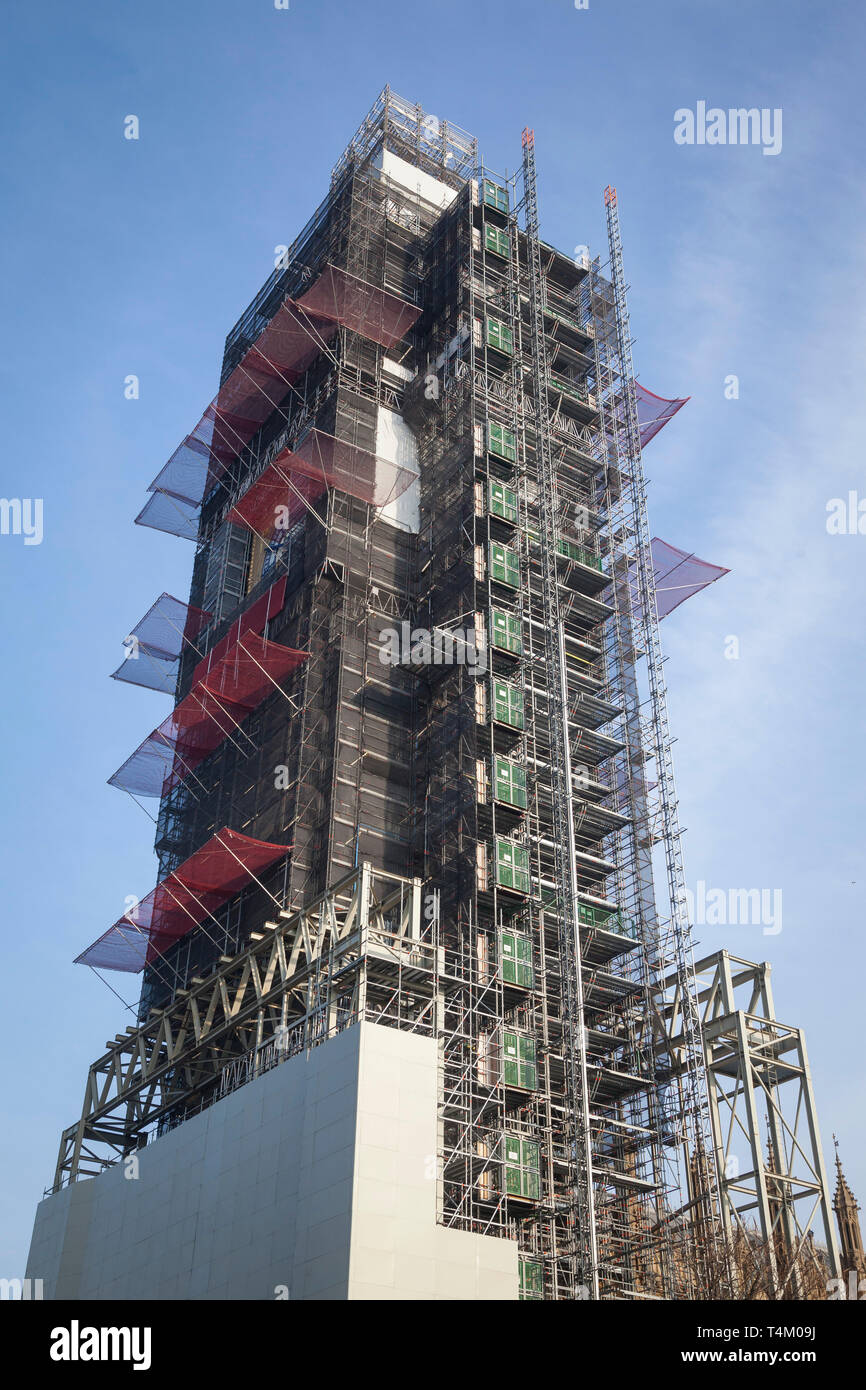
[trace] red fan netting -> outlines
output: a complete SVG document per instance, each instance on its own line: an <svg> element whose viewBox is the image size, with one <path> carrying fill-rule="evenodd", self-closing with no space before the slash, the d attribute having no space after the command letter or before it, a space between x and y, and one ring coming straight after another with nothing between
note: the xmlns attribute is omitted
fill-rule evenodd
<svg viewBox="0 0 866 1390"><path fill-rule="evenodd" d="M643 448L686 403L689 398L680 398L666 399L656 395L635 380L634 385L635 389L641 448Z"/></svg>
<svg viewBox="0 0 866 1390"><path fill-rule="evenodd" d="M312 287L297 302L309 311L333 320L390 350L403 338L420 314L420 308L405 301L398 296L373 286L341 269L328 265Z"/></svg>
<svg viewBox="0 0 866 1390"><path fill-rule="evenodd" d="M268 616L280 610L284 601L286 579L281 579L240 617L210 653L197 664L189 693L108 780L110 784L137 796L161 797L192 771L228 736L234 733L244 718L309 655L266 639L260 635Z"/></svg>
<svg viewBox="0 0 866 1390"><path fill-rule="evenodd" d="M333 487L375 507L383 507L403 493L418 476L414 472L364 449L313 428L293 450L283 450L246 491L229 513L229 520L246 526L268 539L277 530L290 525L301 511L328 487Z"/></svg>
<svg viewBox="0 0 866 1390"><path fill-rule="evenodd" d="M319 278L297 302L287 297L227 379L191 433L182 442L150 486L151 495L135 522L193 540L197 538L197 513L205 494L285 397L288 390L332 337L341 324L391 349L418 317L420 308L329 265Z"/></svg>
<svg viewBox="0 0 866 1390"><path fill-rule="evenodd" d="M656 603L659 620L666 616L681 603L728 573L729 569L711 564L658 538L653 538L651 543L656 592Z"/></svg>
<svg viewBox="0 0 866 1390"><path fill-rule="evenodd" d="M686 600L730 572L727 568L711 564L654 536L651 544L656 600L657 619L661 620ZM643 609L636 564L632 563L628 570L629 583L634 611L640 616Z"/></svg>
<svg viewBox="0 0 866 1390"><path fill-rule="evenodd" d="M275 532L290 528L302 513L323 495L328 485L323 479L310 476L295 464L296 456L287 450L283 450L246 491L228 514L228 520L235 524L243 525L269 542Z"/></svg>
<svg viewBox="0 0 866 1390"><path fill-rule="evenodd" d="M159 884L134 908L76 958L74 962L136 974L194 926L202 922L238 892L249 880L287 853L289 847L257 840L225 827Z"/></svg>

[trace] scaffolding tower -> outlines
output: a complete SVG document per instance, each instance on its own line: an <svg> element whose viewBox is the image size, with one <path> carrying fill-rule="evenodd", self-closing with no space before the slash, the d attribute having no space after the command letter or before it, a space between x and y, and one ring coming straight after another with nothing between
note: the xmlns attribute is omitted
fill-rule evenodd
<svg viewBox="0 0 866 1390"><path fill-rule="evenodd" d="M93 1067L80 1121L63 1135L56 1186L98 1171L280 1061L364 1019L436 1037L440 1055L438 1218L443 1225L518 1242L523 1299L700 1297L700 1249L723 1240L712 1133L684 885L615 191L606 190L610 264L565 256L540 238L533 132L524 131L521 172L509 179L483 167L473 138L385 88L335 167L327 196L228 336L218 394L155 481L139 521L195 543L190 605L157 604L141 623L153 669L171 686L175 707L111 780L138 799L155 798L160 877L143 921L128 913L80 958L90 965L145 971L137 1021ZM385 658L385 636L397 634L400 657Z"/></svg>
<svg viewBox="0 0 866 1390"><path fill-rule="evenodd" d="M802 1030L783 1023L776 1018L768 963L752 963L722 951L700 960L695 968L709 1088L712 1142L718 1161L711 1167L720 1174L721 1215L727 1247L736 1254L737 1294L747 1296L756 1279L772 1298L802 1298L811 1280L825 1293L827 1279L838 1275L840 1262L805 1040ZM667 1028L675 1053L686 1047L679 981L673 974L668 982ZM824 1240L823 1253L816 1251L811 1233L816 1223Z"/></svg>

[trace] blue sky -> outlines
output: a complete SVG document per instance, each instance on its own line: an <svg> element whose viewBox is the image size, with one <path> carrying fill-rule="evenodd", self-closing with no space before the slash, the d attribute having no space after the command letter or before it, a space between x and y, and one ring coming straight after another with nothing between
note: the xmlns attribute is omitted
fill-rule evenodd
<svg viewBox="0 0 866 1390"><path fill-rule="evenodd" d="M127 631L162 590L186 596L193 547L132 524L150 481L215 391L224 335L326 190L330 168L383 84L477 135L487 164L500 171L518 166L522 125L535 126L543 235L566 250L585 243L604 253L603 186L618 185L638 375L653 391L692 399L647 451L653 532L733 570L663 624L688 884L783 891L783 929L770 937L758 926L700 926L700 946L771 961L778 1016L806 1028L827 1160L837 1130L851 1183L866 1201L866 1132L859 1022L864 964L864 536L826 533L827 500L866 490L864 471L864 117L859 83L866 15L856 4L594 0L581 12L568 0L438 0L435 5L294 0L286 13L264 0L60 4L7 8L3 72L5 217L4 496L45 499L42 545L0 535L5 794L1 803L4 901L2 1276L22 1275L34 1207L52 1173L61 1129L78 1118L87 1066L132 1015L72 957L153 885L152 823L105 779L167 710L160 695L108 681ZM708 106L782 108L783 148L774 158L754 146L678 146L673 139L675 110ZM126 115L140 117L141 139L122 138ZM124 378L140 377L140 400L124 400ZM739 399L724 396L728 375L739 377ZM739 638L739 659L725 659L727 637Z"/></svg>

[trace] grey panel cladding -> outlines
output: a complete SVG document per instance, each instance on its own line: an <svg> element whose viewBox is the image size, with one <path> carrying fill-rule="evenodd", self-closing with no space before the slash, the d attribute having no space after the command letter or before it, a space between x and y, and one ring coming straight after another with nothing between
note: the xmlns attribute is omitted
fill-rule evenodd
<svg viewBox="0 0 866 1390"><path fill-rule="evenodd" d="M77 1183L44 1201L38 1209L28 1267L44 1281L48 1299L275 1299L347 1298L358 1090L358 1058L361 1030L353 1027L307 1055L289 1059L138 1152L138 1177L127 1178L121 1165L90 1181Z"/></svg>

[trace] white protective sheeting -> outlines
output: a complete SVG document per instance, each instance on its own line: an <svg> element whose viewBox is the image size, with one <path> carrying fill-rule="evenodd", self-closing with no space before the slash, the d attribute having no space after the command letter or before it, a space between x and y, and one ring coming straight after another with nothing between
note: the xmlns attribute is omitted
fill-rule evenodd
<svg viewBox="0 0 866 1390"><path fill-rule="evenodd" d="M398 413L379 406L377 422L376 456L418 473L418 455L416 439L411 429ZM382 509L381 516L415 533L420 530L420 483L416 480L397 498Z"/></svg>

